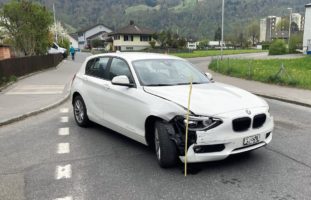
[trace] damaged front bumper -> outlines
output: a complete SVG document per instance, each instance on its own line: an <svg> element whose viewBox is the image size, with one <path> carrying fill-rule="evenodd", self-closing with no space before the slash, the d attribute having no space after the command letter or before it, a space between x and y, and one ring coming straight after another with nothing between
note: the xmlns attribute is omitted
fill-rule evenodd
<svg viewBox="0 0 311 200"><path fill-rule="evenodd" d="M190 131L189 135L187 153L187 163L204 162L222 160L233 154L237 154L257 149L266 145L270 143L272 139L273 129L274 125L273 118L268 112L263 112L263 110L259 109L258 110L254 110L254 114L249 118L252 118L256 115L263 113L267 116L265 123L259 128L253 128L251 127L247 130L239 132L234 131L232 127L232 120L235 118L232 116L239 116L243 113L234 113L234 115L231 113L222 116L222 121L221 125L209 130ZM184 143L185 139L184 135L185 132L184 127L180 121L182 120L175 120L176 134L170 137L174 140L179 151L179 158L183 163L185 159L185 148ZM256 142L249 144L245 144L245 139L252 137L256 137Z"/></svg>

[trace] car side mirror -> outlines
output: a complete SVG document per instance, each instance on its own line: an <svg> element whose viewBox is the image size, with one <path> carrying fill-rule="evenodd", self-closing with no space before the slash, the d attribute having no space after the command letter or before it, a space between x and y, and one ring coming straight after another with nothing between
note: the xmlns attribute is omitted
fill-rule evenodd
<svg viewBox="0 0 311 200"><path fill-rule="evenodd" d="M205 76L212 82L214 82L214 81L213 77L211 73L205 72Z"/></svg>
<svg viewBox="0 0 311 200"><path fill-rule="evenodd" d="M112 84L114 85L125 86L129 87L133 87L134 85L132 82L131 84L127 76L123 75L118 75L120 76L115 76L112 80Z"/></svg>

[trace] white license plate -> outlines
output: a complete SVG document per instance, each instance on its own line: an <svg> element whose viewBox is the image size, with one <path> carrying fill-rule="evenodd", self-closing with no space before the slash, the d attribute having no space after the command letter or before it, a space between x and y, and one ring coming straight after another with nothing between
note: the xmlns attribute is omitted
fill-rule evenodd
<svg viewBox="0 0 311 200"><path fill-rule="evenodd" d="M253 135L255 136L250 136L243 139L243 145L246 146L247 146L259 143L260 141L260 135Z"/></svg>

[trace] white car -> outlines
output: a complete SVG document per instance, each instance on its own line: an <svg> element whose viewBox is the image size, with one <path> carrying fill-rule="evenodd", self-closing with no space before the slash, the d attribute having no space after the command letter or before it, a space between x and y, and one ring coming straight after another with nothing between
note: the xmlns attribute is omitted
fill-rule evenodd
<svg viewBox="0 0 311 200"><path fill-rule="evenodd" d="M250 151L265 146L271 141L274 124L273 119L269 112L269 106L264 100L246 91L232 86L214 82L209 74L203 74L187 61L177 57L167 55L146 53L111 53L92 56L86 59L81 68L75 76L72 83L71 94L75 120L79 126L85 127L92 121L122 134L137 141L155 148L156 156L161 167L173 167L178 159L184 161L185 155L185 133L187 108L189 91L189 81L193 80L193 85L190 108L189 135L187 150L187 163L221 160L231 155Z"/></svg>
<svg viewBox="0 0 311 200"><path fill-rule="evenodd" d="M53 42L53 45L50 49L49 47L48 54L59 54L59 53L63 55L64 58L68 57L67 56L67 49L60 47L57 43Z"/></svg>

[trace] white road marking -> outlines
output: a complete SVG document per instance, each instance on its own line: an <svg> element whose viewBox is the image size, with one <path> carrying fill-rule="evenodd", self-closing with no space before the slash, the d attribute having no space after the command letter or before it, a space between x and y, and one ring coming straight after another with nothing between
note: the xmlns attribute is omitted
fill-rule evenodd
<svg viewBox="0 0 311 200"><path fill-rule="evenodd" d="M68 197L64 197L55 199L56 200L73 200L72 196L66 196Z"/></svg>
<svg viewBox="0 0 311 200"><path fill-rule="evenodd" d="M67 108L61 108L60 111L60 113L68 113L69 111L69 109Z"/></svg>
<svg viewBox="0 0 311 200"><path fill-rule="evenodd" d="M67 127L63 128L60 128L58 132L58 135L62 136L66 136L69 135L69 128Z"/></svg>
<svg viewBox="0 0 311 200"><path fill-rule="evenodd" d="M59 143L58 146L57 153L60 154L65 154L70 153L70 144L68 143Z"/></svg>
<svg viewBox="0 0 311 200"><path fill-rule="evenodd" d="M6 95L26 95L43 94L62 94L65 86L63 85L21 85L23 86L18 86L7 92Z"/></svg>
<svg viewBox="0 0 311 200"><path fill-rule="evenodd" d="M65 123L67 123L69 118L67 117L61 117L60 122Z"/></svg>
<svg viewBox="0 0 311 200"><path fill-rule="evenodd" d="M62 166L57 166L56 169L55 178L56 180L63 179L67 179L71 178L72 173L71 166L69 163L68 165Z"/></svg>

